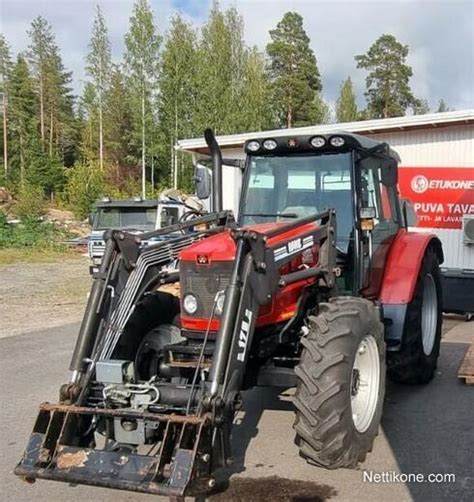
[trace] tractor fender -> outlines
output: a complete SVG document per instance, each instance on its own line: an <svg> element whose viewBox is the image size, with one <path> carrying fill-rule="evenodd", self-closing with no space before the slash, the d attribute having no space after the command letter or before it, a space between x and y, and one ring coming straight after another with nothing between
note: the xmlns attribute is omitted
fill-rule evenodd
<svg viewBox="0 0 474 502"><path fill-rule="evenodd" d="M437 254L440 264L444 261L441 241L433 234L412 232L400 229L393 243L387 261L379 300L382 305L385 330L385 338L388 351L399 351L403 342L403 337L407 307L413 297L419 273L426 250L432 246Z"/></svg>
<svg viewBox="0 0 474 502"><path fill-rule="evenodd" d="M382 304L408 304L412 300L416 284L423 258L428 247L433 246L438 256L440 264L444 260L441 242L435 234L400 230L393 242L386 264L383 282L380 294L379 299Z"/></svg>

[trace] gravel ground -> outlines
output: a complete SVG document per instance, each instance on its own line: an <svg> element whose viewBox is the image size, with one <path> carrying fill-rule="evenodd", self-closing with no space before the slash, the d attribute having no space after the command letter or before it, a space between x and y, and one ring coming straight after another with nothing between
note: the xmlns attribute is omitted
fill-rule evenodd
<svg viewBox="0 0 474 502"><path fill-rule="evenodd" d="M90 288L90 280L88 268L88 260L85 256L68 257L59 263L19 263L0 267L0 317L2 321L0 329L0 338L16 335L37 330L42 330L62 325L66 322L75 322L81 320L87 298L87 294Z"/></svg>

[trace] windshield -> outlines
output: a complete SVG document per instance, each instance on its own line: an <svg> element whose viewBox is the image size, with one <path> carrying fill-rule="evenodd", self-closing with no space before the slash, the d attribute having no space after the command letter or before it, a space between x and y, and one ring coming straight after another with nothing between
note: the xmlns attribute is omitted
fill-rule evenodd
<svg viewBox="0 0 474 502"><path fill-rule="evenodd" d="M94 230L99 230L112 228L119 229L134 229L146 231L155 229L156 219L156 208L124 207L116 208L113 207L109 208L98 208L94 223Z"/></svg>
<svg viewBox="0 0 474 502"><path fill-rule="evenodd" d="M179 208L170 206L163 206L161 210L160 218L161 226L160 228L165 228L163 227L174 225L179 223Z"/></svg>
<svg viewBox="0 0 474 502"><path fill-rule="evenodd" d="M271 157L250 157L247 189L241 210L241 223L245 225L277 221L286 222L322 211L329 208L335 208L337 212L337 246L346 252L353 223L353 214L351 180L351 153L340 154L319 156L311 155L299 155Z"/></svg>

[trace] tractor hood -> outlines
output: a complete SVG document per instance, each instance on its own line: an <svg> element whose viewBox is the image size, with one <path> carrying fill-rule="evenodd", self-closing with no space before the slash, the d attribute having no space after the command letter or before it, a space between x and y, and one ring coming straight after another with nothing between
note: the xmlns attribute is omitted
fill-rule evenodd
<svg viewBox="0 0 474 502"><path fill-rule="evenodd" d="M181 251L179 259L182 261L189 261L204 265L210 264L214 261L233 261L235 257L236 246L235 242L230 233L230 229L221 233L211 236L188 247ZM296 237L319 226L317 223L311 222L291 230L269 240L267 245L271 246L281 241L287 240L294 235ZM256 232L263 233L269 232L279 227L285 226L285 222L275 222L271 223L257 224L242 228L255 230Z"/></svg>

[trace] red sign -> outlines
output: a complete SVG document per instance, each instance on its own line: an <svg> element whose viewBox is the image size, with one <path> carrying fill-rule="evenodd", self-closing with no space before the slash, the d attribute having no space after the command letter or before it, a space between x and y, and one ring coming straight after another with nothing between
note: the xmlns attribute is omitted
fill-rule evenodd
<svg viewBox="0 0 474 502"><path fill-rule="evenodd" d="M474 215L474 168L442 167L407 167L401 166L399 170L399 186L401 198L410 200L413 204L419 220L417 226L423 227L460 229L462 225L462 215Z"/></svg>

